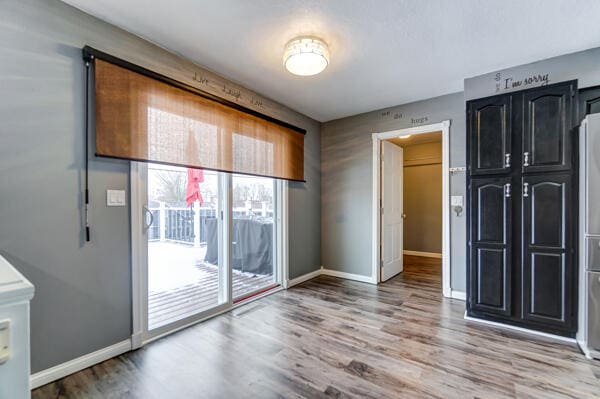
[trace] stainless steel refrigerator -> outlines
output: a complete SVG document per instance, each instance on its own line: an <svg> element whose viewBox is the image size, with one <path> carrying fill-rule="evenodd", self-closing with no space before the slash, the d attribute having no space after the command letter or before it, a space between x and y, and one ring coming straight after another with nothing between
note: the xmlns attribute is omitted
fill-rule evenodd
<svg viewBox="0 0 600 399"><path fill-rule="evenodd" d="M580 192L579 249L579 309L577 341L587 357L600 359L600 114L590 114L583 121L580 128L580 181L579 188Z"/></svg>

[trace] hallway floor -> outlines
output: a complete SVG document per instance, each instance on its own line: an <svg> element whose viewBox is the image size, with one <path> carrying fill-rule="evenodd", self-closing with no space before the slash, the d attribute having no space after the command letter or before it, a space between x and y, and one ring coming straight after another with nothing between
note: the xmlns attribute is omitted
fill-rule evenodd
<svg viewBox="0 0 600 399"><path fill-rule="evenodd" d="M441 298L440 260L412 257L405 257L405 272L378 286L323 276L264 298L150 344L141 349L107 361L34 391L33 398L316 398L597 398L600 392L600 362L587 361L575 345L490 327L464 320L464 301Z"/></svg>

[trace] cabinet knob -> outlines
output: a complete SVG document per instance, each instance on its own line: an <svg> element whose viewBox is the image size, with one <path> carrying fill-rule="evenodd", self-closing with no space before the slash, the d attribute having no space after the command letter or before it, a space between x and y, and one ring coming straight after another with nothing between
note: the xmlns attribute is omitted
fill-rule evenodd
<svg viewBox="0 0 600 399"><path fill-rule="evenodd" d="M505 156L505 166L506 168L510 168L511 164L511 155L510 153L506 153Z"/></svg>
<svg viewBox="0 0 600 399"><path fill-rule="evenodd" d="M511 185L512 184L509 183L505 184L505 196L506 198L510 198L511 196Z"/></svg>
<svg viewBox="0 0 600 399"><path fill-rule="evenodd" d="M524 159L523 160L523 166L527 167L528 165L529 167L529 152L524 152L523 155Z"/></svg>
<svg viewBox="0 0 600 399"><path fill-rule="evenodd" d="M525 182L523 185L523 197L528 197L529 195L529 183Z"/></svg>

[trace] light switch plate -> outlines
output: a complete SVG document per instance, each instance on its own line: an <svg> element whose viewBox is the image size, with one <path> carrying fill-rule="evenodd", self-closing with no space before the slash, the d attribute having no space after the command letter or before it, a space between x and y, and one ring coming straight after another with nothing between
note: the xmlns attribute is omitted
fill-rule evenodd
<svg viewBox="0 0 600 399"><path fill-rule="evenodd" d="M4 364L9 360L10 356L10 320L6 319L4 320L0 320L0 365Z"/></svg>
<svg viewBox="0 0 600 399"><path fill-rule="evenodd" d="M453 196L455 195L451 196L451 206L463 206L463 196Z"/></svg>
<svg viewBox="0 0 600 399"><path fill-rule="evenodd" d="M107 190L107 206L125 206L126 204L126 195L125 190L109 190L111 189Z"/></svg>

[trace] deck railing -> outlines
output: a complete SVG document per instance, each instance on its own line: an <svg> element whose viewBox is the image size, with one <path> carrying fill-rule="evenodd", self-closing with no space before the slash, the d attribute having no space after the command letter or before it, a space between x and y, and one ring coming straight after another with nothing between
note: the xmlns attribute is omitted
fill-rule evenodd
<svg viewBox="0 0 600 399"><path fill-rule="evenodd" d="M170 207L165 202L160 202L158 207L150 207L149 210L152 214L152 223L148 230L148 241L169 241L193 245L198 247L207 243L207 235L206 220L217 218L217 209L209 207L202 207L196 202L190 207ZM246 216L253 213L251 210L245 208L233 209L233 218ZM264 216L273 216L273 212L264 207L260 213Z"/></svg>

